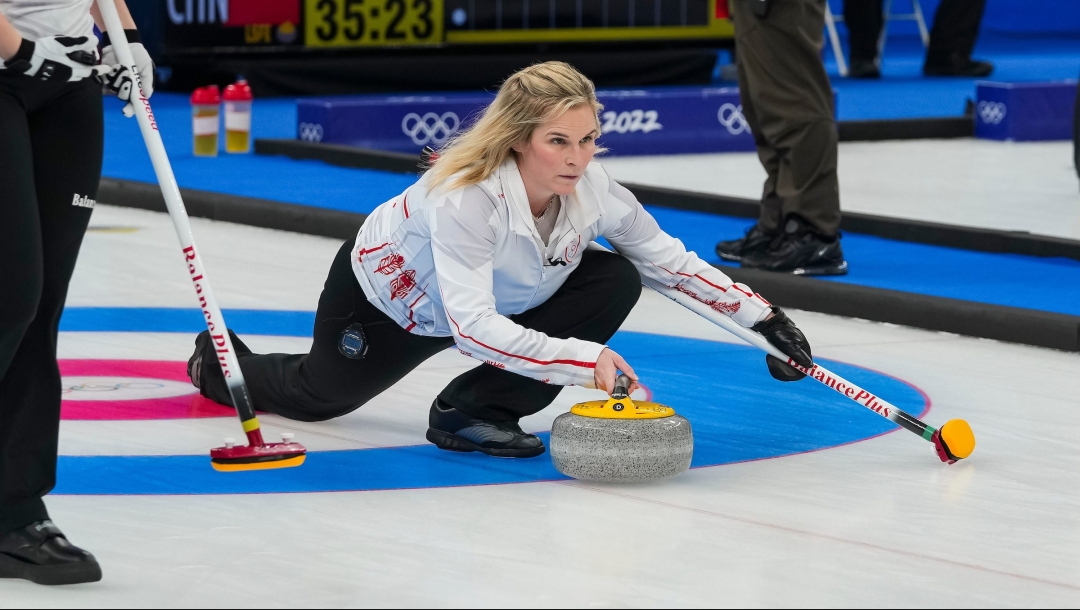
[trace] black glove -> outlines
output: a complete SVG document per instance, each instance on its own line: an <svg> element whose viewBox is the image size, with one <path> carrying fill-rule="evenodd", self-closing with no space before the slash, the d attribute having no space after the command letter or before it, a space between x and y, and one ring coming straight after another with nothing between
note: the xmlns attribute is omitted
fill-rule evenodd
<svg viewBox="0 0 1080 610"><path fill-rule="evenodd" d="M93 37L85 37L48 36L34 41L24 39L15 56L3 63L3 69L24 74L40 81L70 82L93 77L107 70L97 65L97 39Z"/></svg>
<svg viewBox="0 0 1080 610"><path fill-rule="evenodd" d="M798 364L808 369L813 366L811 348L805 336L785 314L779 307L773 306L772 310L775 315L768 319L760 322L753 326L752 330L762 335L772 345L788 356ZM766 359L770 374L776 379L785 382L802 380L806 375L785 362L778 359L771 355L767 355Z"/></svg>

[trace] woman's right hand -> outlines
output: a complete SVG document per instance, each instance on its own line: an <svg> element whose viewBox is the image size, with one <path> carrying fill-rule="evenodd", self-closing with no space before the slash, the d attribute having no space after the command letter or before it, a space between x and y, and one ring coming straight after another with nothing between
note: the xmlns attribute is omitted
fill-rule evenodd
<svg viewBox="0 0 1080 610"><path fill-rule="evenodd" d="M628 393L632 393L639 387L637 375L626 361L619 355L609 348L605 348L597 359L594 371L594 382L597 388L602 389L610 395L613 391L619 371L631 378L632 383Z"/></svg>

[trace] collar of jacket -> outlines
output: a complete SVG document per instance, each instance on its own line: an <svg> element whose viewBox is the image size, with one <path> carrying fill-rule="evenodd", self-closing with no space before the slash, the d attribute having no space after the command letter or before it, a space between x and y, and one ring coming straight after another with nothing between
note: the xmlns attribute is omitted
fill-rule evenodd
<svg viewBox="0 0 1080 610"><path fill-rule="evenodd" d="M502 191L513 214L512 229L519 234L537 236L524 184L514 158L510 156L496 172ZM591 183L583 176L572 194L561 199L566 216L574 230L579 234L600 218L599 201Z"/></svg>

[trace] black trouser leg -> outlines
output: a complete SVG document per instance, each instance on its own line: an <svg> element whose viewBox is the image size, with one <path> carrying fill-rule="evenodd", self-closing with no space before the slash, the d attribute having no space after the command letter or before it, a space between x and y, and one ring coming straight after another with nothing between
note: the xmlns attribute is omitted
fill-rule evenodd
<svg viewBox="0 0 1080 610"><path fill-rule="evenodd" d="M829 237L837 234L841 216L837 172L838 139L834 116L832 90L821 56L825 5L823 0L788 0L774 2L766 19L753 15L749 0L732 0L730 4L735 25L740 94L744 114L754 134L759 156L768 174L759 224L766 232L775 232L786 215L799 215L819 234Z"/></svg>
<svg viewBox="0 0 1080 610"><path fill-rule="evenodd" d="M368 302L353 273L350 258L353 242L351 238L341 247L331 267L317 310L313 345L310 354L252 354L239 356L240 364L256 409L303 421L322 421L349 413L387 389L431 356L453 345L452 338L423 337L409 333ZM353 323L361 323L369 345L368 353L360 360L348 359L337 350L341 333ZM213 382L206 385L205 392L210 398L224 404L232 404L219 369L209 369ZM217 367L216 361L210 360L206 366Z"/></svg>
<svg viewBox="0 0 1080 610"><path fill-rule="evenodd" d="M930 41L926 59L926 65L949 65L955 57L965 60L969 59L976 43L985 6L985 0L942 0L935 14L930 36Z"/></svg>
<svg viewBox="0 0 1080 610"><path fill-rule="evenodd" d="M587 249L578 267L552 297L537 307L511 317L516 323L557 338L575 338L605 344L616 332L636 304L641 292L640 274L628 260L617 254ZM454 379L438 396L441 402L478 419L512 421L540 411L551 403L562 390L562 386L552 385L486 364L482 364Z"/></svg>
<svg viewBox="0 0 1080 610"><path fill-rule="evenodd" d="M65 85L41 99L40 90L31 90L24 96L0 86L0 188L4 193L0 209L0 260L5 261L5 297L0 300L0 532L47 518L42 497L54 488L61 398L60 376L56 358L57 328L83 236L92 210L73 205L75 195L96 199L102 161L103 125L100 88L89 81ZM16 85L40 86L28 79Z"/></svg>
<svg viewBox="0 0 1080 610"><path fill-rule="evenodd" d="M861 61L873 61L877 59L878 53L878 44L883 26L883 0L844 0L844 21L849 33L850 57L852 62Z"/></svg>

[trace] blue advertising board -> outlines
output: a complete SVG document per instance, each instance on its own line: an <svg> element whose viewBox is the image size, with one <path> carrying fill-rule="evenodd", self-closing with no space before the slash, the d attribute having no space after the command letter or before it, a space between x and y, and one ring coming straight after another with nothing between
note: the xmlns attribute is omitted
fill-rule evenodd
<svg viewBox="0 0 1080 610"><path fill-rule="evenodd" d="M659 87L646 89L598 91L598 97L605 106L601 114L602 145L610 149L609 155L640 155L748 151L754 150L753 138L744 116L737 88ZM493 99L493 94L475 92L417 95L369 95L302 100L298 102L297 137L302 140L416 154L425 146L439 147L464 126L470 124Z"/></svg>
<svg viewBox="0 0 1080 610"><path fill-rule="evenodd" d="M976 136L980 138L1015 141L1072 140L1073 113L1077 90L1077 81L1011 83L977 82L977 100L975 112Z"/></svg>

